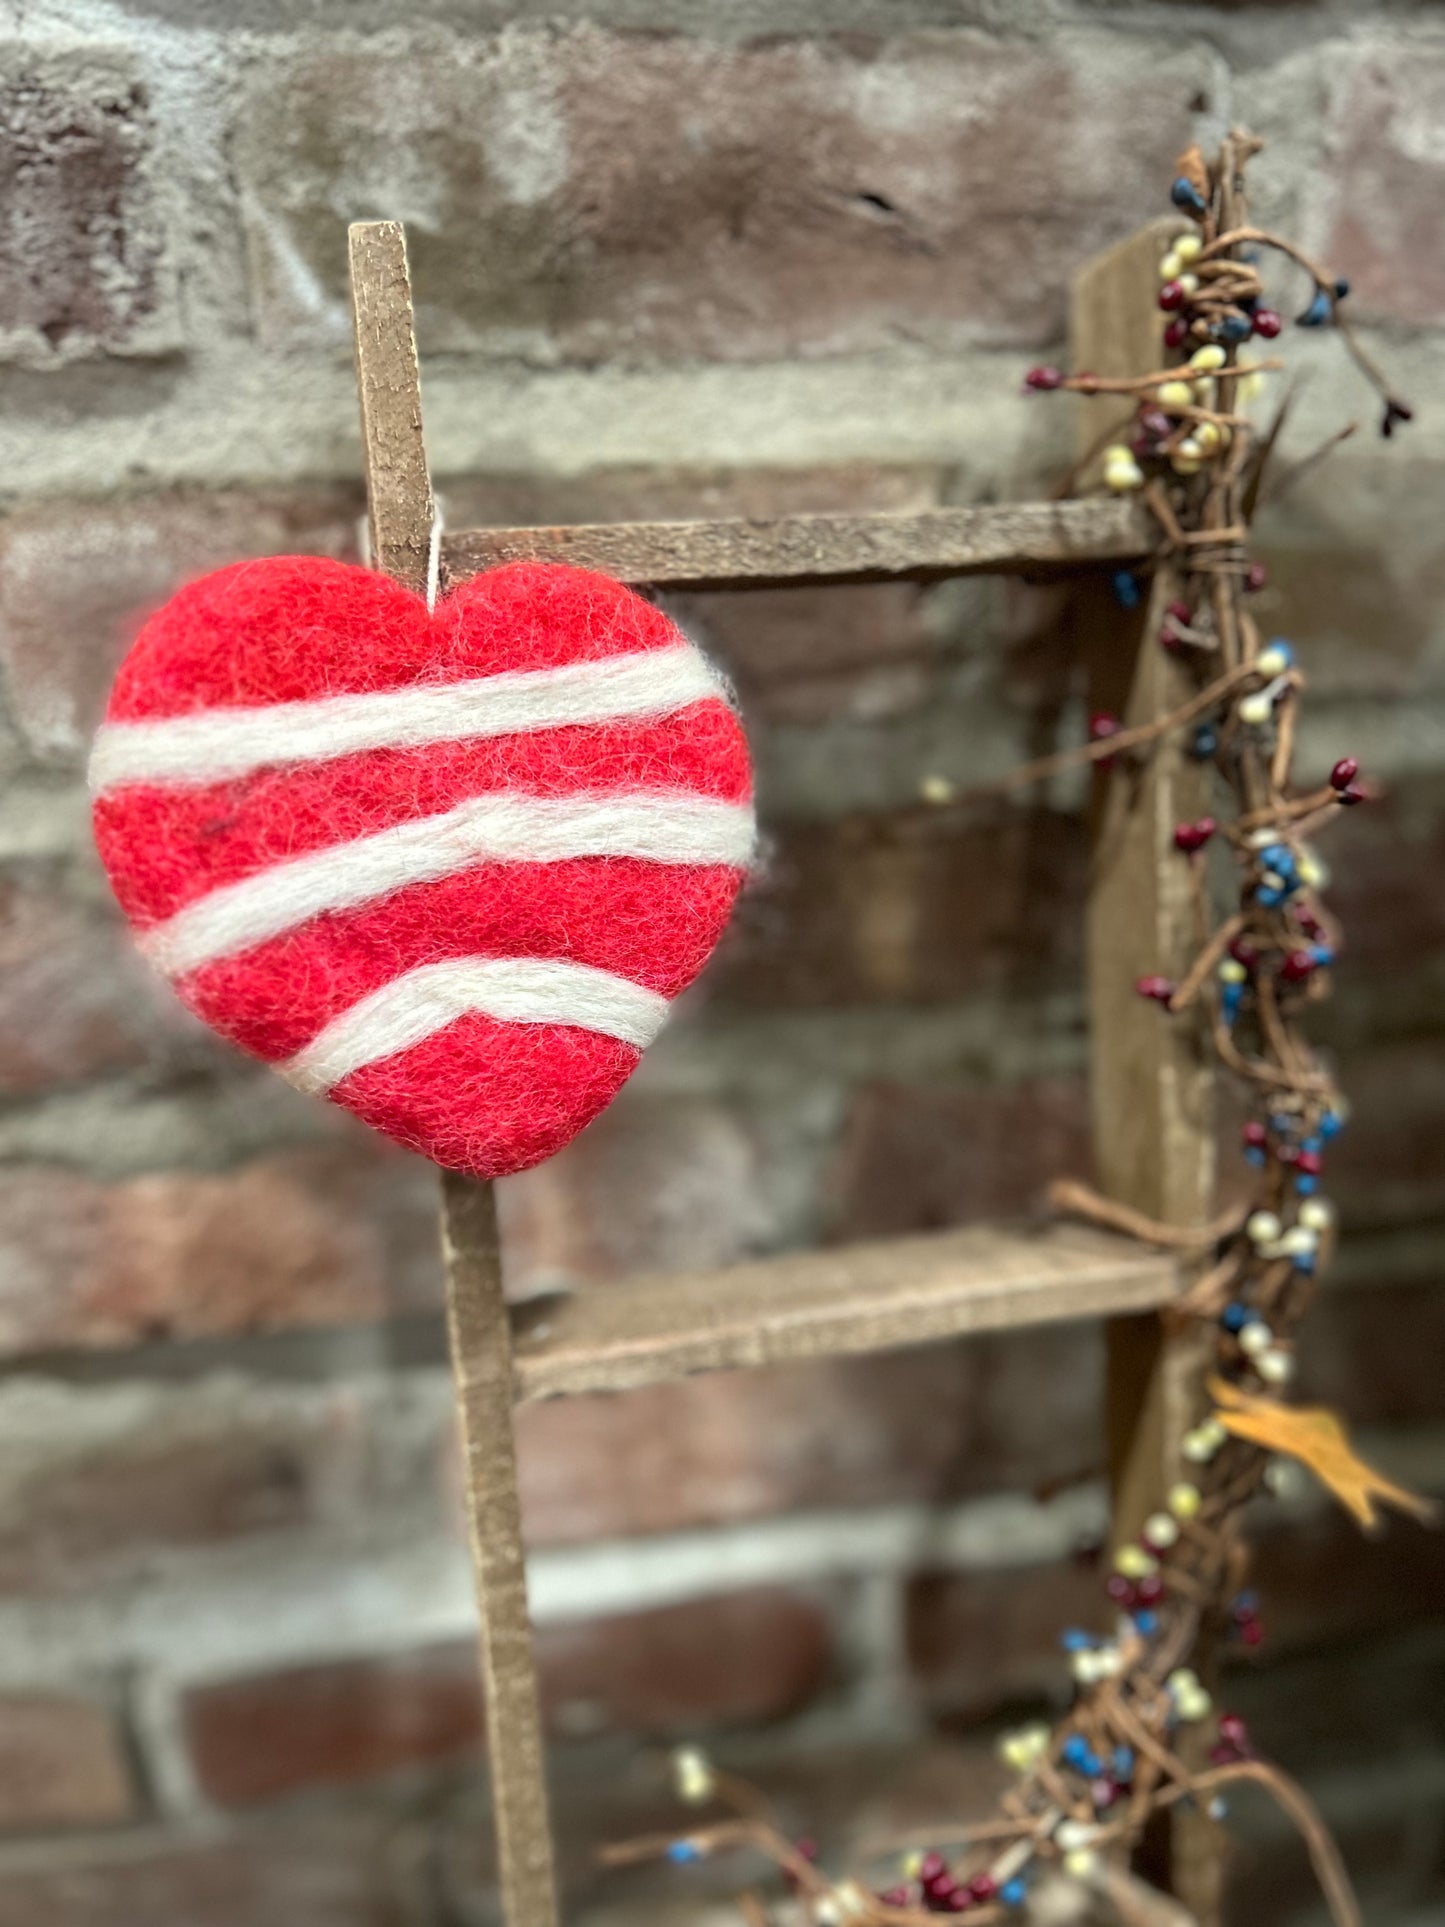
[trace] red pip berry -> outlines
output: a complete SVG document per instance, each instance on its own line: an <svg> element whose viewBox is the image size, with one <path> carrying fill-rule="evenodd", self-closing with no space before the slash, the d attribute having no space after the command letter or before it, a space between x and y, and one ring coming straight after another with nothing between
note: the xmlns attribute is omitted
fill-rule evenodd
<svg viewBox="0 0 1445 1927"><path fill-rule="evenodd" d="M1336 792L1338 800L1343 806L1352 807L1368 801L1368 792L1359 783L1350 783Z"/></svg>
<svg viewBox="0 0 1445 1927"><path fill-rule="evenodd" d="M1175 279L1165 283L1161 288L1158 295L1158 305L1162 311L1172 313L1179 310L1184 306L1188 294L1181 281Z"/></svg>
<svg viewBox="0 0 1445 1927"><path fill-rule="evenodd" d="M997 1890L997 1884L993 1877L986 1873L980 1873L972 1878L969 1883L969 1890L975 1901L985 1902L993 1898Z"/></svg>
<svg viewBox="0 0 1445 1927"><path fill-rule="evenodd" d="M911 1896L908 1888L903 1886L897 1886L881 1892L878 1896L880 1902L885 1906L896 1908L904 1908L908 1906Z"/></svg>
<svg viewBox="0 0 1445 1927"><path fill-rule="evenodd" d="M1062 371L1055 366L1041 365L1029 369L1025 376L1025 388L1038 392L1056 390L1062 386L1064 379Z"/></svg>
<svg viewBox="0 0 1445 1927"><path fill-rule="evenodd" d="M1138 1603L1145 1608L1156 1606L1163 1598L1165 1590L1164 1581L1157 1572L1141 1578L1137 1586Z"/></svg>
<svg viewBox="0 0 1445 1927"><path fill-rule="evenodd" d="M1323 1168L1323 1161L1319 1151L1299 1150L1297 1161L1297 1169L1303 1175L1318 1176Z"/></svg>
<svg viewBox="0 0 1445 1927"><path fill-rule="evenodd" d="M1187 321L1181 316L1176 315L1167 324L1164 331L1164 345L1169 349L1176 349L1184 345L1188 337L1189 330Z"/></svg>
<svg viewBox="0 0 1445 1927"><path fill-rule="evenodd" d="M1329 780L1332 787L1337 791L1342 791L1353 784L1358 775L1360 766L1358 760L1353 757L1344 757L1337 762L1331 771Z"/></svg>
<svg viewBox="0 0 1445 1927"><path fill-rule="evenodd" d="M1138 1602L1135 1584L1122 1574L1113 1572L1106 1583L1106 1592L1110 1600L1126 1610Z"/></svg>
<svg viewBox="0 0 1445 1927"><path fill-rule="evenodd" d="M1282 980L1291 983L1299 983L1305 981L1312 973L1316 967L1316 957L1311 950L1300 948L1289 952L1281 964L1279 974Z"/></svg>
<svg viewBox="0 0 1445 1927"><path fill-rule="evenodd" d="M1164 614L1170 619L1176 622L1187 625L1191 623L1193 611L1188 603L1180 599L1176 599L1168 604Z"/></svg>
<svg viewBox="0 0 1445 1927"><path fill-rule="evenodd" d="M1120 733L1122 725L1118 718L1107 712L1092 713L1089 719L1089 736L1092 741L1101 741L1109 739Z"/></svg>
<svg viewBox="0 0 1445 1927"><path fill-rule="evenodd" d="M1229 946L1229 955L1248 970L1252 970L1258 965L1259 955L1257 947L1247 938L1241 936L1233 939Z"/></svg>
<svg viewBox="0 0 1445 1927"><path fill-rule="evenodd" d="M1161 647L1171 654L1179 652L1183 645L1183 639L1178 630L1172 623L1166 621L1161 626L1158 633L1158 640Z"/></svg>
<svg viewBox="0 0 1445 1927"><path fill-rule="evenodd" d="M1264 1631L1262 1624L1258 1619L1253 1618L1240 1621L1237 1628L1239 1637L1244 1645L1255 1649L1263 1643Z"/></svg>
<svg viewBox="0 0 1445 1927"><path fill-rule="evenodd" d="M1241 1750L1247 1749L1249 1743L1247 1727L1243 1718L1236 1714L1225 1713L1221 1715L1218 1721L1218 1731L1220 1740L1231 1747Z"/></svg>
<svg viewBox="0 0 1445 1927"><path fill-rule="evenodd" d="M947 1910L954 1913L960 1913L970 1910L974 1904L973 1899L966 1887L955 1887L948 1897L947 1904Z"/></svg>
<svg viewBox="0 0 1445 1927"><path fill-rule="evenodd" d="M1185 854L1198 853L1207 845L1217 830L1217 824L1213 818L1205 817L1192 824L1183 823L1176 826L1173 836L1175 847Z"/></svg>
<svg viewBox="0 0 1445 1927"><path fill-rule="evenodd" d="M1266 307L1262 307L1255 310L1253 317L1253 332L1264 339L1275 339L1280 333L1283 326L1283 319L1278 311Z"/></svg>
<svg viewBox="0 0 1445 1927"><path fill-rule="evenodd" d="M929 1852L924 1857L919 1867L918 1878L924 1884L937 1880L939 1876L946 1873L946 1863L943 1856L936 1852Z"/></svg>
<svg viewBox="0 0 1445 1927"><path fill-rule="evenodd" d="M1254 562L1249 565L1244 578L1244 587L1247 592L1256 593L1264 589L1268 581L1268 570L1262 562Z"/></svg>
<svg viewBox="0 0 1445 1927"><path fill-rule="evenodd" d="M1268 1143L1268 1131L1266 1126L1258 1120L1250 1120L1244 1125L1242 1134L1244 1143L1251 1148L1265 1148Z"/></svg>
<svg viewBox="0 0 1445 1927"><path fill-rule="evenodd" d="M1143 408L1138 417L1139 427L1156 442L1164 440L1173 432L1174 424L1171 418L1161 410L1153 407Z"/></svg>
<svg viewBox="0 0 1445 1927"><path fill-rule="evenodd" d="M1160 975L1147 975L1139 978L1136 983L1136 991L1140 996L1167 1006L1172 1000L1176 987L1172 980Z"/></svg>

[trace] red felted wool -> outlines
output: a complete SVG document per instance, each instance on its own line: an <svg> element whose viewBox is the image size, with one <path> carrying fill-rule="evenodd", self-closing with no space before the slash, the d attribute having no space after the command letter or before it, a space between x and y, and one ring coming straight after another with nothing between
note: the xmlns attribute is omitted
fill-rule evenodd
<svg viewBox="0 0 1445 1927"><path fill-rule="evenodd" d="M558 1150L618 1092L673 999L699 972L726 922L752 850L751 780L745 742L724 690L668 617L611 579L561 565L514 563L469 580L432 610L390 578L321 558L278 558L228 567L188 586L147 622L119 672L90 766L97 843L117 896L147 953L189 1006L227 1038L444 1166L489 1177L523 1169Z"/></svg>

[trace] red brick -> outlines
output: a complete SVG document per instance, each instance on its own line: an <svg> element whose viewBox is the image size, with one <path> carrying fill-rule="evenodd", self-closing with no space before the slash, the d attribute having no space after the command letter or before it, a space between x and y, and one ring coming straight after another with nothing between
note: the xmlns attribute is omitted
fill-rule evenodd
<svg viewBox="0 0 1445 1927"><path fill-rule="evenodd" d="M1445 1135L1440 1128L1445 1101L1445 1039L1426 1037L1340 1058L1336 1072L1352 1107L1349 1127L1331 1149L1326 1185L1349 1227L1357 1230L1435 1216L1445 1178Z"/></svg>
<svg viewBox="0 0 1445 1927"><path fill-rule="evenodd" d="M175 317L167 311L163 226L146 173L155 134L146 87L125 53L96 42L82 53L48 54L10 48L7 80L0 97L0 351L42 363L86 353L156 351L176 345Z"/></svg>
<svg viewBox="0 0 1445 1927"><path fill-rule="evenodd" d="M398 150L413 155L418 170L394 212L411 218L420 334L433 350L578 359L703 355L732 359L892 348L900 338L946 347L981 338L1016 345L1058 338L1072 270L1157 208L1196 93L1212 76L1204 55L1091 36L1003 45L966 31L820 40L774 37L741 45L670 35L616 37L587 24L548 35L518 33L476 45L465 62L446 54L308 51L286 70L259 69L232 148L247 214L258 331L272 345L344 338L344 221L372 211L370 183ZM1131 136L1121 151L1109 108L1128 98Z"/></svg>
<svg viewBox="0 0 1445 1927"><path fill-rule="evenodd" d="M499 1194L509 1288L519 1297L562 1286L572 1287L635 1273L711 1268L777 1243L780 1226L765 1194L767 1145L754 1118L708 1099L654 1097L631 1091L556 1158L503 1184Z"/></svg>
<svg viewBox="0 0 1445 1927"><path fill-rule="evenodd" d="M652 1737L781 1719L806 1707L825 1683L832 1656L830 1626L824 1609L813 1600L777 1589L760 1588L609 1619L543 1629L539 1649L544 1698L555 1727L571 1735L612 1729Z"/></svg>
<svg viewBox="0 0 1445 1927"><path fill-rule="evenodd" d="M450 1400L439 1372L409 1386L406 1379L297 1386L215 1373L193 1383L71 1387L33 1377L10 1379L0 1403L0 1594L80 1595L142 1583L179 1552L247 1540L294 1546L303 1536L354 1545L374 1533L377 1514L415 1530L440 1529L445 1515L435 1469L440 1439L453 1437Z"/></svg>
<svg viewBox="0 0 1445 1927"><path fill-rule="evenodd" d="M1045 1187L1057 1174L1086 1175L1090 1164L1087 1090L1082 1078L1048 1078L1014 1084L930 1089L882 1085L865 1088L854 1100L833 1185L841 1204L837 1236L854 1239L931 1229L975 1219L1015 1216L1039 1204Z"/></svg>
<svg viewBox="0 0 1445 1927"><path fill-rule="evenodd" d="M968 1723L1007 1712L1012 1702L1055 1697L1068 1680L1067 1663L1060 1649L1060 1633L1071 1625L1105 1633L1112 1621L1097 1567L1074 1562L1013 1570L921 1576L908 1584L906 1630L910 1662L933 1714Z"/></svg>
<svg viewBox="0 0 1445 1927"><path fill-rule="evenodd" d="M248 1807L316 1786L352 1783L456 1758L476 1748L481 1730L475 1647L470 1644L427 1653L314 1665L196 1688L186 1694L183 1710L185 1736L199 1784L208 1798L225 1806Z"/></svg>
<svg viewBox="0 0 1445 1927"><path fill-rule="evenodd" d="M358 1136L342 1146L311 1147L251 1162L225 1174L155 1173L108 1185L56 1167L8 1167L0 1176L0 1352L119 1345L150 1337L194 1338L381 1317L437 1303L439 1264L433 1244L434 1181L426 1167Z"/></svg>
<svg viewBox="0 0 1445 1927"><path fill-rule="evenodd" d="M1331 1506L1305 1521L1273 1524L1259 1520L1250 1581L1258 1588L1268 1639L1266 1658L1332 1645L1343 1646L1412 1624L1437 1623L1445 1596L1445 1533L1389 1511L1376 1535L1366 1535L1341 1511Z"/></svg>
<svg viewBox="0 0 1445 1927"><path fill-rule="evenodd" d="M1332 268L1352 279L1351 307L1396 321L1431 325L1445 317L1445 272L1436 243L1440 197L1445 188L1445 163L1432 136L1445 112L1445 55L1432 45L1340 44L1343 68L1337 81L1337 103L1331 119L1329 209L1324 250Z"/></svg>
<svg viewBox="0 0 1445 1927"><path fill-rule="evenodd" d="M96 1701L40 1692L0 1695L0 1830L16 1833L105 1826L132 1818L137 1802L123 1742L111 1709Z"/></svg>
<svg viewBox="0 0 1445 1927"><path fill-rule="evenodd" d="M49 503L13 516L0 533L0 648L14 713L33 750L50 760L77 761L99 719L113 673L144 616L189 578L241 558L276 553L346 554L353 548L359 492L341 489L166 494L105 503Z"/></svg>
<svg viewBox="0 0 1445 1927"><path fill-rule="evenodd" d="M16 1097L168 1058L210 1054L203 1032L140 957L124 935L118 918L42 885L37 878L0 877L0 1095Z"/></svg>
<svg viewBox="0 0 1445 1927"><path fill-rule="evenodd" d="M735 923L708 982L719 998L773 1006L940 1002L987 994L1023 995L1077 982L1081 966L1085 842L1079 821L1057 812L1012 810L952 825L932 815L854 817L831 823L780 824L765 870L742 897Z"/></svg>
<svg viewBox="0 0 1445 1927"><path fill-rule="evenodd" d="M1392 1284L1384 1277L1353 1288L1326 1289L1312 1307L1301 1329L1299 1397L1328 1404L1356 1423L1395 1426L1436 1422L1445 1416L1445 1390L1439 1362L1445 1357L1445 1292L1438 1281Z"/></svg>
<svg viewBox="0 0 1445 1927"><path fill-rule="evenodd" d="M533 1542L550 1543L656 1532L777 1515L800 1508L860 1506L900 1499L943 1501L992 1491L1060 1485L1090 1474L1102 1465L1102 1343L1096 1325L1069 1325L867 1358L700 1377L685 1384L644 1389L620 1398L578 1398L521 1408L518 1420L524 1517Z"/></svg>
<svg viewBox="0 0 1445 1927"><path fill-rule="evenodd" d="M236 1830L155 1828L94 1837L82 1843L19 1847L0 1854L0 1927L35 1927L41 1920L77 1927L274 1927L278 1920L305 1922L305 1927L410 1927L417 1917L405 1898L402 1815L311 1813L286 1822Z"/></svg>
<svg viewBox="0 0 1445 1927"><path fill-rule="evenodd" d="M420 1652L322 1664L195 1688L186 1695L182 1720L198 1779L208 1798L224 1806L249 1807L319 1786L357 1783L454 1760L475 1750L482 1738L477 1648L469 1642ZM652 1737L780 1718L808 1703L823 1682L831 1656L827 1616L808 1599L761 1589L543 1631L538 1645L543 1697L552 1724L574 1736L612 1730Z"/></svg>

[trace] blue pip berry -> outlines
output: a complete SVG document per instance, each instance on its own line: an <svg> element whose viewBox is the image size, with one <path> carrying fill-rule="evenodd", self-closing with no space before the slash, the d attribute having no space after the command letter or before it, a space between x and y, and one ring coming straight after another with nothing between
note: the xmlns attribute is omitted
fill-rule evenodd
<svg viewBox="0 0 1445 1927"><path fill-rule="evenodd" d="M1339 1112L1327 1111L1321 1117L1318 1128L1320 1136L1326 1140L1334 1138L1344 1129L1345 1119Z"/></svg>
<svg viewBox="0 0 1445 1927"><path fill-rule="evenodd" d="M1317 944L1311 947L1311 954L1317 967L1327 967L1334 962L1334 950L1326 944Z"/></svg>
<svg viewBox="0 0 1445 1927"><path fill-rule="evenodd" d="M1241 342L1249 338L1253 332L1253 322L1245 315L1226 315L1222 320L1219 327L1219 334L1223 340L1235 343Z"/></svg>
<svg viewBox="0 0 1445 1927"><path fill-rule="evenodd" d="M1060 1638L1061 1647L1066 1651L1075 1652L1092 1649L1098 1642L1093 1635L1076 1628L1065 1629Z"/></svg>
<svg viewBox="0 0 1445 1927"><path fill-rule="evenodd" d="M1132 610L1138 607L1141 597L1138 579L1130 570L1120 570L1113 575L1112 584L1114 595L1120 607L1126 610Z"/></svg>
<svg viewBox="0 0 1445 1927"><path fill-rule="evenodd" d="M686 1864L698 1861L703 1857L700 1848L690 1839L680 1839L671 1843L666 1850L668 1860L676 1864Z"/></svg>
<svg viewBox="0 0 1445 1927"><path fill-rule="evenodd" d="M1119 1746L1114 1749L1112 1760L1112 1771L1114 1779L1121 1783L1127 1783L1132 1777L1135 1765L1135 1751L1129 1746Z"/></svg>
<svg viewBox="0 0 1445 1927"><path fill-rule="evenodd" d="M998 1898L1005 1907L1016 1907L1023 1904L1027 1891L1025 1883L1022 1879L1016 1877L1004 1883L998 1890Z"/></svg>
<svg viewBox="0 0 1445 1927"><path fill-rule="evenodd" d="M1203 215L1207 210L1207 203L1192 182L1185 175L1176 178L1172 184L1170 194L1171 200L1176 207L1195 215Z"/></svg>
<svg viewBox="0 0 1445 1927"><path fill-rule="evenodd" d="M1317 1193L1319 1181L1315 1175L1303 1173L1296 1176L1294 1186L1297 1194L1301 1196L1309 1196Z"/></svg>
<svg viewBox="0 0 1445 1927"><path fill-rule="evenodd" d="M1206 760L1214 755L1218 746L1218 733L1212 725L1205 723L1197 726L1191 739L1189 753L1196 760Z"/></svg>
<svg viewBox="0 0 1445 1927"><path fill-rule="evenodd" d="M1154 1611L1147 1609L1135 1611L1133 1615L1134 1624L1140 1635L1146 1638L1151 1637L1158 1629L1158 1616Z"/></svg>
<svg viewBox="0 0 1445 1927"><path fill-rule="evenodd" d="M1261 905L1268 908L1278 907L1283 901L1286 893L1283 889L1267 886L1260 886L1255 893L1257 902Z"/></svg>
<svg viewBox="0 0 1445 1927"><path fill-rule="evenodd" d="M1221 1325L1228 1333L1237 1333L1251 1320L1253 1315L1248 1307L1236 1301L1227 1305L1221 1316Z"/></svg>
<svg viewBox="0 0 1445 1927"><path fill-rule="evenodd" d="M1333 285L1334 296L1337 301L1345 299L1349 295L1351 283L1344 276L1336 279Z"/></svg>
<svg viewBox="0 0 1445 1927"><path fill-rule="evenodd" d="M1245 988L1242 984L1226 983L1221 987L1220 996L1221 1014L1226 1022L1231 1024L1236 1020L1242 1003Z"/></svg>
<svg viewBox="0 0 1445 1927"><path fill-rule="evenodd" d="M1296 858L1287 845L1277 843L1268 845L1260 851L1260 862L1268 869L1287 879L1296 872L1297 866Z"/></svg>
<svg viewBox="0 0 1445 1927"><path fill-rule="evenodd" d="M1331 302L1329 294L1323 289L1318 289L1308 305L1296 318L1297 325L1304 327L1315 328L1324 326L1331 318Z"/></svg>
<svg viewBox="0 0 1445 1927"><path fill-rule="evenodd" d="M1246 1163L1255 1168L1263 1168L1267 1162L1266 1153L1262 1147L1251 1145L1245 1147L1243 1153Z"/></svg>
<svg viewBox="0 0 1445 1927"><path fill-rule="evenodd" d="M1316 1269L1316 1256L1312 1253L1300 1253L1293 1256L1293 1270L1307 1276L1312 1275Z"/></svg>

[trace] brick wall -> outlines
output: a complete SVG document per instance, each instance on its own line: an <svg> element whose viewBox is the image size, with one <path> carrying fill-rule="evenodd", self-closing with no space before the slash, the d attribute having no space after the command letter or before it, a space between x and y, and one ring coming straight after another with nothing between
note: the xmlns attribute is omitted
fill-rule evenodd
<svg viewBox="0 0 1445 1927"><path fill-rule="evenodd" d="M1363 433L1268 513L1269 611L1299 641L1311 678L1306 764L1354 751L1391 784L1389 802L1342 823L1331 857L1351 947L1323 1025L1357 1109L1338 1169L1349 1240L1306 1342L1308 1388L1339 1402L1402 1476L1445 1485L1445 1014L1445 567L1442 563L1445 32L1426 9L970 0L608 0L466 7L449 0L32 0L0 51L0 1354L0 1925L454 1927L493 1919L430 1173L213 1044L145 974L123 941L88 845L80 763L109 675L141 613L190 573L274 550L354 553L360 465L345 313L344 222L389 214L410 224L433 456L451 523L941 503L1039 494L1066 459L1066 411L1020 397L1025 362L1061 345L1070 272L1157 207L1174 151L1238 118L1271 135L1263 208L1354 278L1358 310L1422 417L1390 450ZM986 777L1077 726L1058 592L992 582L688 598L682 614L736 676L756 747L772 858L706 981L616 1108L556 1163L502 1187L511 1281L518 1293L1030 1208L1050 1172L1086 1166L1079 933L1084 848L1076 793L943 828L904 814L923 774ZM1075 1327L528 1410L521 1465L572 1919L679 1920L677 1878L597 1876L594 1844L665 1816L658 1743L703 1736L817 1834L921 1821L989 1798L991 1726L1058 1694L1057 1626L1095 1610L1101 1367L1098 1332ZM1308 1501L1262 1521L1260 1566L1278 1637L1228 1690L1336 1820L1380 1922L1423 1923L1445 1905L1445 1551L1409 1524L1362 1543ZM1266 1813L1239 1812L1238 1920L1314 1921L1302 1856ZM1292 438L1301 453L1367 401L1310 340Z"/></svg>

